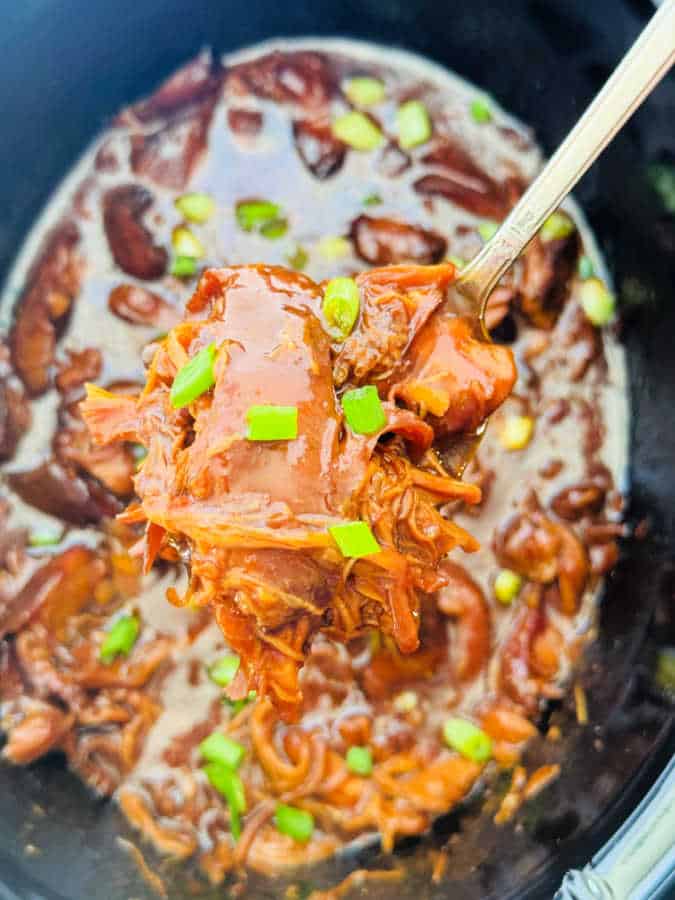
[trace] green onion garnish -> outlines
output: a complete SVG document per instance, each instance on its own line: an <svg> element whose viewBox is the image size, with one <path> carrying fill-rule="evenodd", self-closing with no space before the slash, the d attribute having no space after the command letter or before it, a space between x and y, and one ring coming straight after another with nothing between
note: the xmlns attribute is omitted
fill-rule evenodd
<svg viewBox="0 0 675 900"><path fill-rule="evenodd" d="M257 696L257 692L254 690L250 690L246 697L233 701L228 698L224 698L224 702L230 706L233 716L235 716L241 712L245 707L256 700Z"/></svg>
<svg viewBox="0 0 675 900"><path fill-rule="evenodd" d="M363 200L363 205L368 207L373 206L379 205L383 202L380 193L374 192L370 194L365 196Z"/></svg>
<svg viewBox="0 0 675 900"><path fill-rule="evenodd" d="M196 259L190 256L176 256L173 260L170 272L174 277L183 278L188 278L196 274L197 266Z"/></svg>
<svg viewBox="0 0 675 900"><path fill-rule="evenodd" d="M478 224L478 231L483 240L487 242L495 235L499 227L499 223L491 220L487 220Z"/></svg>
<svg viewBox="0 0 675 900"><path fill-rule="evenodd" d="M371 774L373 770L373 760L370 748L361 746L353 746L349 748L346 757L346 761L347 767L352 773L363 776L367 776Z"/></svg>
<svg viewBox="0 0 675 900"><path fill-rule="evenodd" d="M227 686L231 683L238 671L240 666L240 658L234 654L227 654L219 659L209 667L208 672L209 678L218 685L223 687Z"/></svg>
<svg viewBox="0 0 675 900"><path fill-rule="evenodd" d="M427 142L432 135L432 126L427 108L421 101L411 100L402 104L397 110L396 117L399 146L406 150Z"/></svg>
<svg viewBox="0 0 675 900"><path fill-rule="evenodd" d="M373 434L381 430L386 424L387 419L376 387L371 384L363 387L350 390L343 395L341 402L347 423L354 433L368 435Z"/></svg>
<svg viewBox="0 0 675 900"><path fill-rule="evenodd" d="M211 785L227 800L230 816L230 829L235 842L241 836L241 814L245 813L247 808L245 791L243 783L237 772L230 768L216 762L210 762L204 767L204 771Z"/></svg>
<svg viewBox="0 0 675 900"><path fill-rule="evenodd" d="M472 723L462 718L453 717L447 720L443 727L443 736L447 745L468 759L478 763L483 763L490 759L492 752L492 741L486 733Z"/></svg>
<svg viewBox="0 0 675 900"><path fill-rule="evenodd" d="M357 111L351 111L341 116L333 122L332 129L334 136L339 140L356 150L363 151L370 151L376 149L383 142L383 135L380 129L372 120L362 113Z"/></svg>
<svg viewBox="0 0 675 900"><path fill-rule="evenodd" d="M289 265L296 271L303 270L307 264L308 260L308 255L306 251L302 246L298 245L292 254L289 254L286 258Z"/></svg>
<svg viewBox="0 0 675 900"><path fill-rule="evenodd" d="M462 257L455 255L450 255L447 260L452 263L457 269L462 269L466 264L466 260Z"/></svg>
<svg viewBox="0 0 675 900"><path fill-rule="evenodd" d="M265 226L269 226L274 222L281 218L281 209L277 204L263 200L254 200L239 202L236 207L236 218L239 225L243 230L248 231L260 230Z"/></svg>
<svg viewBox="0 0 675 900"><path fill-rule="evenodd" d="M567 237L575 231L576 226L572 219L564 212L556 211L549 216L544 222L540 230L540 237L542 241L547 242L560 239Z"/></svg>
<svg viewBox="0 0 675 900"><path fill-rule="evenodd" d="M351 244L349 240L343 237L337 236L326 236L319 241L317 245L318 252L327 260L337 260L346 256L351 252Z"/></svg>
<svg viewBox="0 0 675 900"><path fill-rule="evenodd" d="M59 544L63 536L62 528L57 529L46 528L37 530L31 532L28 539L29 546L36 548L51 546Z"/></svg>
<svg viewBox="0 0 675 900"><path fill-rule="evenodd" d="M378 553L381 549L368 524L362 520L329 527L329 531L336 542L343 556L347 558L360 558Z"/></svg>
<svg viewBox="0 0 675 900"><path fill-rule="evenodd" d="M211 344L197 353L176 375L171 389L170 396L171 405L175 409L183 407L191 403L214 385L215 379L213 370L216 353L215 344Z"/></svg>
<svg viewBox="0 0 675 900"><path fill-rule="evenodd" d="M276 806L275 817L275 821L278 831L289 836L299 843L307 843L313 834L314 828L314 817L310 812L281 803Z"/></svg>
<svg viewBox="0 0 675 900"><path fill-rule="evenodd" d="M647 179L651 187L659 197L665 209L672 214L675 214L675 166L664 162L650 165L647 170Z"/></svg>
<svg viewBox="0 0 675 900"><path fill-rule="evenodd" d="M288 230L288 221L282 217L271 221L262 225L260 229L260 234L267 239L274 240L284 236Z"/></svg>
<svg viewBox="0 0 675 900"><path fill-rule="evenodd" d="M172 246L177 256L182 257L189 257L195 259L202 258L205 254L205 250L202 244L196 236L185 226L177 226L172 233Z"/></svg>
<svg viewBox="0 0 675 900"><path fill-rule="evenodd" d="M579 276L583 281L594 276L594 267L592 262L588 256L582 255L579 260L578 267L578 272Z"/></svg>
<svg viewBox="0 0 675 900"><path fill-rule="evenodd" d="M351 332L359 315L360 306L359 289L354 279L347 277L338 277L329 281L325 287L322 308L324 316L333 336L340 340L345 340Z"/></svg>
<svg viewBox="0 0 675 900"><path fill-rule="evenodd" d="M122 615L113 623L102 644L99 657L104 664L109 664L119 655L127 656L133 647L139 634L140 626L138 618L132 615Z"/></svg>
<svg viewBox="0 0 675 900"><path fill-rule="evenodd" d="M580 303L587 317L594 326L601 327L608 324L614 316L615 310L615 301L613 296L607 289L604 283L595 276L584 281L580 288Z"/></svg>
<svg viewBox="0 0 675 900"><path fill-rule="evenodd" d="M353 77L344 83L343 90L345 95L354 105L364 107L381 103L385 96L385 86L380 80L370 77Z"/></svg>
<svg viewBox="0 0 675 900"><path fill-rule="evenodd" d="M204 760L211 763L217 763L234 769L238 769L247 753L245 747L227 736L221 732L214 732L199 744L200 753Z"/></svg>
<svg viewBox="0 0 675 900"><path fill-rule="evenodd" d="M482 124L486 123L492 120L492 114L490 106L486 98L475 98L470 105L470 113L475 122Z"/></svg>
<svg viewBox="0 0 675 900"><path fill-rule="evenodd" d="M665 647L658 653L655 677L655 681L658 687L664 692L675 696L675 648L671 647Z"/></svg>
<svg viewBox="0 0 675 900"><path fill-rule="evenodd" d="M194 192L185 194L177 198L174 202L177 209L183 216L188 221L196 223L204 223L214 214L216 206L215 202L209 194Z"/></svg>
<svg viewBox="0 0 675 900"><path fill-rule="evenodd" d="M254 405L247 410L246 415L248 430L246 436L249 441L264 441L293 440L297 438L298 430L298 409L294 406Z"/></svg>

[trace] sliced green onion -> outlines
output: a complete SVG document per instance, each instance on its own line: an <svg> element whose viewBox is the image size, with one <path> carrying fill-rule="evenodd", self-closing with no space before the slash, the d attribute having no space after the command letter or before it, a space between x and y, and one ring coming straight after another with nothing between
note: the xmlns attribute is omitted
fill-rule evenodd
<svg viewBox="0 0 675 900"><path fill-rule="evenodd" d="M30 546L35 548L51 546L59 544L63 536L63 530L59 528L46 528L33 531L29 534L28 542Z"/></svg>
<svg viewBox="0 0 675 900"><path fill-rule="evenodd" d="M170 273L172 276L180 278L188 278L195 275L197 268L197 261L193 257L187 256L175 256L172 262Z"/></svg>
<svg viewBox="0 0 675 900"><path fill-rule="evenodd" d="M443 728L443 736L446 744L466 758L478 763L484 763L490 759L492 752L492 741L486 733L472 723L462 718L452 717L445 722Z"/></svg>
<svg viewBox="0 0 675 900"><path fill-rule="evenodd" d="M362 558L380 552L381 549L368 524L362 520L329 527L329 531L336 542L343 556L347 558Z"/></svg>
<svg viewBox="0 0 675 900"><path fill-rule="evenodd" d="M580 288L580 303L587 317L594 326L601 327L606 325L613 319L615 312L615 301L613 296L607 289L604 283L595 276L584 281Z"/></svg>
<svg viewBox="0 0 675 900"><path fill-rule="evenodd" d="M232 682L240 667L240 657L234 654L227 654L219 659L209 667L208 672L209 678L218 685L223 687L227 686Z"/></svg>
<svg viewBox="0 0 675 900"><path fill-rule="evenodd" d="M314 828L314 817L310 812L278 802L275 813L275 823L279 832L289 836L299 843L307 843L313 834Z"/></svg>
<svg viewBox="0 0 675 900"><path fill-rule="evenodd" d="M184 226L177 226L172 233L172 245L175 252L178 257L189 257L195 259L202 258L205 254L205 250L201 242L189 229Z"/></svg>
<svg viewBox="0 0 675 900"><path fill-rule="evenodd" d="M242 780L236 771L219 763L211 762L204 767L204 771L211 785L225 798L228 805L230 816L230 829L235 842L241 836L241 814L245 813L247 807L245 790Z"/></svg>
<svg viewBox="0 0 675 900"><path fill-rule="evenodd" d="M238 203L236 207L236 218L239 225L243 230L248 231L260 230L262 227L280 219L281 215L281 209L277 204L263 200L253 200Z"/></svg>
<svg viewBox="0 0 675 900"><path fill-rule="evenodd" d="M403 691L394 698L393 703L394 708L397 712L404 713L410 712L416 708L418 704L418 694L414 691L409 690L407 691Z"/></svg>
<svg viewBox="0 0 675 900"><path fill-rule="evenodd" d="M565 212L556 211L549 216L544 222L540 230L540 237L542 241L548 242L565 238L572 234L577 229L574 222Z"/></svg>
<svg viewBox="0 0 675 900"><path fill-rule="evenodd" d="M590 258L586 255L582 255L579 260L578 267L578 272L579 276L583 281L594 276L594 267Z"/></svg>
<svg viewBox="0 0 675 900"><path fill-rule="evenodd" d="M244 746L233 740L221 732L216 731L203 740L199 745L200 754L207 762L220 764L235 769L239 768L246 754L246 750Z"/></svg>
<svg viewBox="0 0 675 900"><path fill-rule="evenodd" d="M379 205L383 202L380 194L374 192L370 194L365 196L363 200L363 205L368 207L373 206Z"/></svg>
<svg viewBox="0 0 675 900"><path fill-rule="evenodd" d="M376 149L383 142L383 134L377 125L363 113L356 111L351 111L337 118L332 125L333 135L339 140L356 150L363 151L370 151Z"/></svg>
<svg viewBox="0 0 675 900"><path fill-rule="evenodd" d="M204 223L214 214L216 206L215 202L211 196L204 193L193 192L187 193L177 198L174 202L177 209L183 216L186 220L196 223Z"/></svg>
<svg viewBox="0 0 675 900"><path fill-rule="evenodd" d="M351 77L343 86L343 91L345 95L354 105L364 107L378 104L385 98L385 86L380 80L370 77Z"/></svg>
<svg viewBox="0 0 675 900"><path fill-rule="evenodd" d="M510 605L516 598L522 586L522 580L521 576L509 569L502 569L495 578L494 587L495 596L502 605Z"/></svg>
<svg viewBox="0 0 675 900"><path fill-rule="evenodd" d="M264 224L260 227L260 234L264 237L271 240L277 239L284 236L288 230L288 221L284 218L278 218Z"/></svg>
<svg viewBox="0 0 675 900"><path fill-rule="evenodd" d="M347 767L352 773L366 777L371 774L373 770L373 760L370 748L361 746L353 746L349 748L346 757L346 761Z"/></svg>
<svg viewBox="0 0 675 900"><path fill-rule="evenodd" d="M499 223L491 220L486 220L478 225L478 231L483 240L487 242L495 235L499 227Z"/></svg>
<svg viewBox="0 0 675 900"><path fill-rule="evenodd" d="M669 694L675 695L675 647L666 647L659 652L657 659L657 664L655 676L655 682L660 689Z"/></svg>
<svg viewBox="0 0 675 900"><path fill-rule="evenodd" d="M127 656L136 642L140 628L138 617L131 615L122 615L113 623L104 640L100 650L100 659L104 664L109 664L119 655Z"/></svg>
<svg viewBox="0 0 675 900"><path fill-rule="evenodd" d="M293 440L297 438L298 430L298 409L294 406L254 405L247 410L246 415L248 429L246 437L250 441L264 441Z"/></svg>
<svg viewBox="0 0 675 900"><path fill-rule="evenodd" d="M328 260L337 260L346 256L351 252L351 244L349 240L343 237L335 236L328 236L321 239L317 245L317 250L322 256Z"/></svg>
<svg viewBox="0 0 675 900"><path fill-rule="evenodd" d="M474 99L470 105L470 113L475 122L482 124L486 123L492 120L492 112L487 98L482 97Z"/></svg>
<svg viewBox="0 0 675 900"><path fill-rule="evenodd" d="M411 100L402 104L398 109L396 115L399 146L404 149L410 149L428 141L432 133L432 126L427 108L421 101Z"/></svg>
<svg viewBox="0 0 675 900"><path fill-rule="evenodd" d="M378 432L386 425L387 420L376 386L368 385L363 387L347 391L342 397L341 402L347 423L354 433L369 435Z"/></svg>
<svg viewBox="0 0 675 900"><path fill-rule="evenodd" d="M170 393L171 406L176 409L188 405L212 387L215 383L214 370L214 364L216 353L215 344L211 344L197 353L176 375Z"/></svg>
<svg viewBox="0 0 675 900"><path fill-rule="evenodd" d="M455 255L449 255L448 260L458 269L462 269L466 264L466 260L462 257Z"/></svg>
<svg viewBox="0 0 675 900"><path fill-rule="evenodd" d="M354 279L347 277L338 277L329 281L325 287L322 308L323 314L332 333L338 340L345 340L351 332L359 315L360 305L359 289Z"/></svg>
<svg viewBox="0 0 675 900"><path fill-rule="evenodd" d="M244 708L257 699L257 692L254 690L250 690L246 697L233 701L228 698L225 698L224 702L230 706L233 716L235 716L241 712Z"/></svg>
<svg viewBox="0 0 675 900"><path fill-rule="evenodd" d="M306 251L302 246L298 245L292 254L289 254L286 258L289 265L296 271L303 270L307 264L308 260L308 255Z"/></svg>
<svg viewBox="0 0 675 900"><path fill-rule="evenodd" d="M659 197L665 209L672 214L675 214L675 165L664 163L656 163L649 166L647 170L647 179L650 185Z"/></svg>

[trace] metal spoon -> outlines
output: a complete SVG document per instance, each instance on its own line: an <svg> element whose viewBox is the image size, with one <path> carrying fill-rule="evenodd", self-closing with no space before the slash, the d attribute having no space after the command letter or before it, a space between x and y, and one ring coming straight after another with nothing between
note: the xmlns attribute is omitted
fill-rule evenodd
<svg viewBox="0 0 675 900"><path fill-rule="evenodd" d="M479 254L462 269L455 286L460 295L453 304L463 312L479 317L481 328L486 337L485 314L488 297L498 281L535 236L544 222L555 210L626 121L664 76L675 60L675 0L665 0L601 90L536 179Z"/></svg>

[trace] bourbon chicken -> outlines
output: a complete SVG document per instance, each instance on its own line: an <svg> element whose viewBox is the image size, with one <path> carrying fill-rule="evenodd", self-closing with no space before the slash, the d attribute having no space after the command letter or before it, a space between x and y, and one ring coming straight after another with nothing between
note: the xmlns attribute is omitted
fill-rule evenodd
<svg viewBox="0 0 675 900"><path fill-rule="evenodd" d="M326 305L327 286L279 267L258 265L206 270L187 306L184 319L155 345L145 387L139 395L113 394L91 384L81 410L96 443L136 442L148 451L134 482L137 498L121 516L127 524L145 524L145 536L136 549L148 570L159 555L189 562L189 586L182 597L169 593L173 603L210 607L229 645L241 656L243 674L232 688L268 696L284 719L296 720L303 702L298 677L313 636L319 631L343 641L374 627L391 636L402 653L411 653L419 647L420 612L423 599L448 585L442 561L456 546L469 553L479 547L473 537L439 512L451 501L480 502L480 488L453 478L444 468L435 448L435 439L475 431L511 391L517 374L510 349L478 340L467 321L453 315L445 301L455 268L449 263L433 266L394 266L363 273L353 280L360 308L350 333L337 334ZM294 420L290 431L256 433L255 415L276 416L275 410ZM180 387L198 355L204 362L191 395L177 398ZM351 417L345 397L369 407L370 425Z"/></svg>

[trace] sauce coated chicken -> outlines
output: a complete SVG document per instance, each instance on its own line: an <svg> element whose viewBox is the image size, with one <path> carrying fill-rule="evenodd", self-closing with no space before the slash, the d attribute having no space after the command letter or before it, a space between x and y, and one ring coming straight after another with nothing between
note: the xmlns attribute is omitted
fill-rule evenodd
<svg viewBox="0 0 675 900"><path fill-rule="evenodd" d="M470 324L452 315L445 300L455 267L448 264L431 267L401 266L367 272L355 280L363 308L348 341L332 344L322 312L322 288L305 276L267 265L206 270L182 320L155 349L143 392L136 397L115 395L92 386L81 410L96 442L136 441L149 451L134 484L139 500L123 517L129 522L147 522L144 549L146 568L167 549L189 560L191 584L179 603L211 606L228 643L240 654L249 689L270 697L285 719L296 717L302 701L297 674L317 630L346 641L373 627L391 635L403 654L417 650L421 600L447 583L438 564L456 545L469 552L479 546L467 532L439 514L439 507L451 501L480 502L480 489L450 477L432 446L437 435L475 430L509 393L516 378L510 349L484 343L471 335ZM349 372L358 384L373 378L383 401L384 421L371 435L354 432L343 418L335 382L343 389L347 359L355 361ZM247 438L247 411L259 403L297 409L297 438L256 442ZM212 345L216 348L212 388L177 410L171 403L172 384L188 361ZM330 534L329 527L355 521L367 523L380 551L363 557L345 557Z"/></svg>

